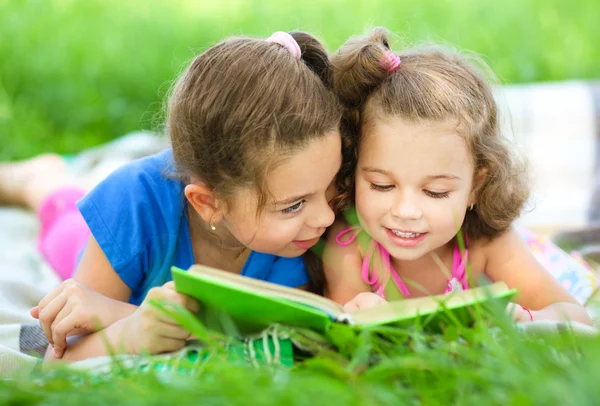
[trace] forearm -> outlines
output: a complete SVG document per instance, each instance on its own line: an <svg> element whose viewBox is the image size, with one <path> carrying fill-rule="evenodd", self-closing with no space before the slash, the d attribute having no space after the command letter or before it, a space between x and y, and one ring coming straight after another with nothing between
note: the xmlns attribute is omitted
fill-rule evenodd
<svg viewBox="0 0 600 406"><path fill-rule="evenodd" d="M131 351L126 347L124 329L127 319L123 318L110 325L110 326L98 332L83 336L71 337L68 342L67 348L64 353L61 359L68 362L73 362L102 356L106 356L115 353L130 353ZM45 359L51 361L57 360L51 347L47 351Z"/></svg>
<svg viewBox="0 0 600 406"><path fill-rule="evenodd" d="M555 303L539 310L535 311L531 311L534 321L541 320L552 320L561 321L563 320L580 322L587 325L592 325L593 323L585 308L577 304L562 302L564 303Z"/></svg>
<svg viewBox="0 0 600 406"><path fill-rule="evenodd" d="M93 324L89 328L95 331L99 331L107 328L113 324L132 315L139 307L126 302L124 302L114 299L108 298L108 302L103 306L102 311L97 314L92 320Z"/></svg>
<svg viewBox="0 0 600 406"><path fill-rule="evenodd" d="M111 315L111 317L107 321L109 322L103 327L105 328L115 323L120 320L125 318L133 314L138 308L138 306L125 302L118 301L119 305Z"/></svg>

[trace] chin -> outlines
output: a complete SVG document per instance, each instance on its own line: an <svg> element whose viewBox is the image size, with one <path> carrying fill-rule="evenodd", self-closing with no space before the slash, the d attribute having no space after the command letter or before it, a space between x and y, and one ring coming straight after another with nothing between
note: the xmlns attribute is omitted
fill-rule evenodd
<svg viewBox="0 0 600 406"><path fill-rule="evenodd" d="M429 247L422 246L407 248L399 247L391 243L386 244L382 244L384 248L388 251L391 257L403 261L411 261L416 260L422 257L430 251Z"/></svg>
<svg viewBox="0 0 600 406"><path fill-rule="evenodd" d="M424 252L421 250L417 251L412 251L394 252L390 252L390 256L396 259L396 260L405 261L414 261L419 259L423 257L427 252Z"/></svg>
<svg viewBox="0 0 600 406"><path fill-rule="evenodd" d="M288 258L292 258L300 256L307 252L307 250L302 249L291 244L273 254L282 257Z"/></svg>

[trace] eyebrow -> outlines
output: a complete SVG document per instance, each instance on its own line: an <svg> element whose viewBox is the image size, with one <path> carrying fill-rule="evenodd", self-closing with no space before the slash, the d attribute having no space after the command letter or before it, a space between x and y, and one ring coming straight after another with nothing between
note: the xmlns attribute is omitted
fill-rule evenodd
<svg viewBox="0 0 600 406"><path fill-rule="evenodd" d="M430 175L426 177L426 179L431 180L443 179L452 180L460 180L461 178L457 176L449 174L441 174L439 175Z"/></svg>
<svg viewBox="0 0 600 406"><path fill-rule="evenodd" d="M424 178L428 180L429 181L441 179L454 180L461 180L461 178L457 176L449 174L440 174L438 175L429 175ZM361 169L365 172L378 173L391 177L392 175L390 172L379 168L371 167L364 167Z"/></svg>
<svg viewBox="0 0 600 406"><path fill-rule="evenodd" d="M296 202L300 200L303 200L315 194L313 193L309 194L306 194L298 196L295 196L281 200L273 202L274 205L283 205L290 204Z"/></svg>
<svg viewBox="0 0 600 406"><path fill-rule="evenodd" d="M365 172L369 172L380 173L389 176L391 176L391 173L382 169L377 168L373 167L362 167L364 168L360 168Z"/></svg>

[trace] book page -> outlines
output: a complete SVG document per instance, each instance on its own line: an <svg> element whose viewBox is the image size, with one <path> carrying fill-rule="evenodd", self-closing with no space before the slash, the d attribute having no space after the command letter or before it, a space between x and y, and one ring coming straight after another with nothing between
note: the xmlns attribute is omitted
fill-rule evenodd
<svg viewBox="0 0 600 406"><path fill-rule="evenodd" d="M343 307L330 299L305 291L276 284L269 282L248 277L200 265L194 265L187 271L193 273L198 274L233 285L244 290L264 295L288 300L308 306L319 309L335 317L343 313Z"/></svg>
<svg viewBox="0 0 600 406"><path fill-rule="evenodd" d="M434 312L439 308L441 303L448 308L453 308L470 305L479 302L483 302L488 298L499 297L514 291L510 291L505 283L498 282L491 285L484 286L450 294L424 297L397 301L385 303L372 308L360 309L354 311L347 315L342 315L341 320L347 320L356 325L384 323L413 318L420 314L425 314Z"/></svg>

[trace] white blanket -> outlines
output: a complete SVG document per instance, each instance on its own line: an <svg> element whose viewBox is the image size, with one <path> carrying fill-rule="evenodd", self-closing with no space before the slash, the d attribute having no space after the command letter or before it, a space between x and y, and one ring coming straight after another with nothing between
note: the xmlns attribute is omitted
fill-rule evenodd
<svg viewBox="0 0 600 406"><path fill-rule="evenodd" d="M37 320L30 316L29 311L35 305L60 282L53 270L43 261L36 247L36 241L39 225L36 216L21 209L4 207L0 210L0 376L10 376L16 372L27 373L35 368L48 345ZM69 167L84 184L93 185L119 166L134 159L157 152L167 146L165 139L146 133L134 133L103 146L86 151L75 157Z"/></svg>

